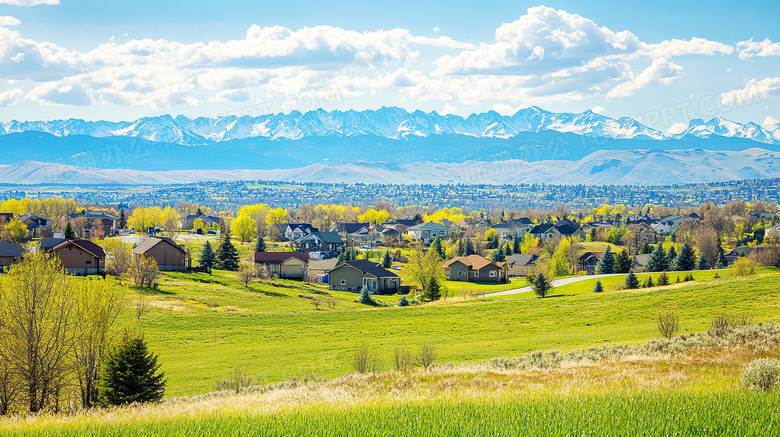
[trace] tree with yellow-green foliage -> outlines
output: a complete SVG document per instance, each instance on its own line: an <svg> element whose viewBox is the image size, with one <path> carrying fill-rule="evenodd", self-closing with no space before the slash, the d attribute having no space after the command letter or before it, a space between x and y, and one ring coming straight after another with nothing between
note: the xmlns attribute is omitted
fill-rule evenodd
<svg viewBox="0 0 780 437"><path fill-rule="evenodd" d="M247 242L253 240L255 236L256 229L256 225L254 220L248 216L244 215L240 216L231 222L231 229L234 235L242 242Z"/></svg>
<svg viewBox="0 0 780 437"><path fill-rule="evenodd" d="M358 221L362 223L371 222L369 223L380 224L389 220L390 218L390 213L385 210L378 210L371 208L362 214L358 216Z"/></svg>
<svg viewBox="0 0 780 437"><path fill-rule="evenodd" d="M569 251L571 247L571 242L566 238L562 238L556 249L551 257L548 265L550 273L555 277L560 277L569 275L571 271L571 267L569 257Z"/></svg>
<svg viewBox="0 0 780 437"><path fill-rule="evenodd" d="M28 234L28 230L26 225L18 219L14 218L9 221L5 226L5 228L9 233L14 242L20 243L26 238Z"/></svg>
<svg viewBox="0 0 780 437"><path fill-rule="evenodd" d="M539 238L534 238L530 232L527 232L522 241L521 246L521 253L526 254L538 254L540 241Z"/></svg>
<svg viewBox="0 0 780 437"><path fill-rule="evenodd" d="M436 250L428 250L427 253L419 243L413 243L407 265L402 269L401 274L405 282L418 285L421 290L425 290L431 282L431 278L435 278L438 284L443 283L446 279L444 271L441 266L442 260Z"/></svg>
<svg viewBox="0 0 780 437"><path fill-rule="evenodd" d="M163 225L164 221L163 210L159 207L156 206L152 207L139 207L134 210L128 220L128 227L135 230L137 232L145 232L150 227L159 226Z"/></svg>

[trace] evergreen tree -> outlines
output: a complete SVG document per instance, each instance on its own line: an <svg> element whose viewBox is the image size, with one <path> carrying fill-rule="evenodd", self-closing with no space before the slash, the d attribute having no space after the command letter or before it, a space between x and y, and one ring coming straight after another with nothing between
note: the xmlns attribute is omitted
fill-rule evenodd
<svg viewBox="0 0 780 437"><path fill-rule="evenodd" d="M667 270L666 254L661 244L659 243L652 252L644 271L651 272L658 272Z"/></svg>
<svg viewBox="0 0 780 437"><path fill-rule="evenodd" d="M466 239L466 241L464 251L464 256L467 256L475 254L475 251L473 243L471 239Z"/></svg>
<svg viewBox="0 0 780 437"><path fill-rule="evenodd" d="M728 263L724 253L723 249L719 249L717 257L713 267L716 269L723 269L727 267Z"/></svg>
<svg viewBox="0 0 780 437"><path fill-rule="evenodd" d="M234 271L238 270L240 258L237 250L233 245L231 240L229 231L224 233L224 235L216 253L216 261L215 266L217 269Z"/></svg>
<svg viewBox="0 0 780 437"><path fill-rule="evenodd" d="M118 228L123 230L126 224L126 219L125 210L123 209L120 210L120 215L118 221Z"/></svg>
<svg viewBox="0 0 780 437"><path fill-rule="evenodd" d="M408 300L405 296L401 296L399 300L399 307L407 307L410 305Z"/></svg>
<svg viewBox="0 0 780 437"><path fill-rule="evenodd" d="M628 253L626 249L623 249L615 258L614 273L628 273L632 266L633 262L632 258Z"/></svg>
<svg viewBox="0 0 780 437"><path fill-rule="evenodd" d="M655 285L651 276L648 276L644 284L644 288L650 288L655 286L653 285Z"/></svg>
<svg viewBox="0 0 780 437"><path fill-rule="evenodd" d="M695 254L692 247L686 242L682 247L679 253L676 257L674 263L674 269L678 271L685 271L694 270L696 267L696 261Z"/></svg>
<svg viewBox="0 0 780 437"><path fill-rule="evenodd" d="M594 286L593 291L594 293L598 293L603 292L603 288L602 284L599 279Z"/></svg>
<svg viewBox="0 0 780 437"><path fill-rule="evenodd" d="M652 253L652 249L653 250L649 242L645 242L642 247L640 251L640 254L648 254Z"/></svg>
<svg viewBox="0 0 780 437"><path fill-rule="evenodd" d="M676 270L675 267L675 262L677 255L676 250L674 245L672 245L666 255L666 268L670 270Z"/></svg>
<svg viewBox="0 0 780 437"><path fill-rule="evenodd" d="M657 286L664 286L669 285L670 281L668 276L666 272L664 271L659 277Z"/></svg>
<svg viewBox="0 0 780 437"><path fill-rule="evenodd" d="M636 276L633 272L629 272L626 278L625 287L627 289L635 289L639 288L639 282Z"/></svg>
<svg viewBox="0 0 780 437"><path fill-rule="evenodd" d="M456 256L464 256L465 250L464 244L462 239L458 239L457 243L456 244Z"/></svg>
<svg viewBox="0 0 780 437"><path fill-rule="evenodd" d="M506 260L506 256L503 250L503 246L499 246L497 250L493 253L492 260L495 262L503 262Z"/></svg>
<svg viewBox="0 0 780 437"><path fill-rule="evenodd" d="M436 237L432 240L430 248L438 253L440 258L443 259L445 258L445 255L441 240L440 241L439 237Z"/></svg>
<svg viewBox="0 0 780 437"><path fill-rule="evenodd" d="M543 299L550 291L553 287L551 282L546 276L541 273L539 273L535 278L532 283L534 292Z"/></svg>
<svg viewBox="0 0 780 437"><path fill-rule="evenodd" d="M99 386L99 400L104 405L124 405L136 402L156 402L162 399L165 391L166 382L157 360L157 356L149 351L143 338L125 334L121 341L107 356L103 365Z"/></svg>
<svg viewBox="0 0 780 437"><path fill-rule="evenodd" d="M512 250L512 244L508 241L507 241L504 246L504 252L508 257L508 255L512 255L514 253Z"/></svg>
<svg viewBox="0 0 780 437"><path fill-rule="evenodd" d="M389 255L389 250L387 250L383 258L382 264L383 268L390 268L392 265L392 258L390 254Z"/></svg>
<svg viewBox="0 0 780 437"><path fill-rule="evenodd" d="M258 235L257 242L254 251L257 252L264 252L266 251L266 247L264 239L262 235Z"/></svg>
<svg viewBox="0 0 780 437"><path fill-rule="evenodd" d="M201 252L198 260L200 264L209 268L210 270L214 266L215 262L215 255L213 251L212 247L209 241L207 241L203 248L202 252Z"/></svg>
<svg viewBox="0 0 780 437"><path fill-rule="evenodd" d="M705 254L701 252L698 262L697 270L707 270L709 267L708 261Z"/></svg>
<svg viewBox="0 0 780 437"><path fill-rule="evenodd" d="M361 288L361 292L360 303L366 305L371 305L375 307L376 303L370 295L367 287L365 285Z"/></svg>
<svg viewBox="0 0 780 437"><path fill-rule="evenodd" d="M73 240L76 239L76 235L73 229L72 225L70 221L68 221L65 228L64 233L64 238L69 240Z"/></svg>
<svg viewBox="0 0 780 437"><path fill-rule="evenodd" d="M518 235L515 235L513 239L513 243L512 252L514 254L520 254L521 252L521 240Z"/></svg>
<svg viewBox="0 0 780 437"><path fill-rule="evenodd" d="M680 279L679 274L676 278L676 283L680 283L681 282Z"/></svg>
<svg viewBox="0 0 780 437"><path fill-rule="evenodd" d="M427 285L424 290L424 295L425 299L429 301L433 301L437 300L441 298L441 286L438 280L434 274L430 279Z"/></svg>
<svg viewBox="0 0 780 437"><path fill-rule="evenodd" d="M610 274L614 272L615 262L610 246L607 246L607 248L601 257L596 267L596 274Z"/></svg>

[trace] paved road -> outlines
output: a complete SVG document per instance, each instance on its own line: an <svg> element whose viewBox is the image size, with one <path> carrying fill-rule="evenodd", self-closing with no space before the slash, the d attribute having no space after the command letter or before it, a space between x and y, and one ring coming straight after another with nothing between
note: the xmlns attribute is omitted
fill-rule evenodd
<svg viewBox="0 0 780 437"><path fill-rule="evenodd" d="M590 275L573 277L554 280L552 283L554 287L557 287L590 279L613 276L619 276L624 274L603 274L601 275ZM488 297L512 295L527 292L532 292L533 288L530 286L514 289L513 289L492 293L488 293L480 297Z"/></svg>

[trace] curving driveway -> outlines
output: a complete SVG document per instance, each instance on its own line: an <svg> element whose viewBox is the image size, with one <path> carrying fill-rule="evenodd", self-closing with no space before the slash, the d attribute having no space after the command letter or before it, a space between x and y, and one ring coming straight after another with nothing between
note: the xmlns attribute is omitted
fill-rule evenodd
<svg viewBox="0 0 780 437"><path fill-rule="evenodd" d="M622 273L610 274L594 275L578 276L554 280L552 283L553 287L556 287L578 282L591 279L596 279L604 277L617 276L626 275ZM528 292L532 292L533 290L532 286L527 286L521 288L513 289L497 292L484 294L479 297L490 297L511 295Z"/></svg>

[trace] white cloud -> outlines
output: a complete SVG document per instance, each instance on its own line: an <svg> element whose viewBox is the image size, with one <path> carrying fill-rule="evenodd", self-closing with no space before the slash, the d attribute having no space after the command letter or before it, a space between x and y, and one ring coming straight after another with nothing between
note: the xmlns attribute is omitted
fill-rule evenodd
<svg viewBox="0 0 780 437"><path fill-rule="evenodd" d="M91 99L86 89L82 86L78 84L67 84L60 86L52 83L41 86L34 89L27 94L26 98L33 100L45 105L64 105L85 106L91 104Z"/></svg>
<svg viewBox="0 0 780 437"><path fill-rule="evenodd" d="M0 0L0 4L6 4L16 6L25 6L46 5L56 5L60 4L60 0Z"/></svg>
<svg viewBox="0 0 780 437"><path fill-rule="evenodd" d="M762 98L770 96L780 96L780 76L773 78L766 78L759 81L755 79L748 81L744 88L739 88L723 94L720 99L721 104L727 105L732 104L742 105L756 103L760 102Z"/></svg>
<svg viewBox="0 0 780 437"><path fill-rule="evenodd" d="M710 56L718 54L727 55L734 53L734 48L726 44L695 37L690 40L683 40L675 39L663 41L657 44L642 44L641 55L653 58L689 55L708 55Z"/></svg>
<svg viewBox="0 0 780 437"><path fill-rule="evenodd" d="M446 102L443 107L441 114L445 115L450 114L457 114L458 110L457 107L456 107L448 102Z"/></svg>
<svg viewBox="0 0 780 437"><path fill-rule="evenodd" d="M627 82L621 83L607 93L607 98L623 97L632 95L636 90L651 85L659 83L669 85L675 79L682 77L683 70L680 66L673 63L664 58L657 58L652 61L652 64L641 73Z"/></svg>
<svg viewBox="0 0 780 437"><path fill-rule="evenodd" d="M751 38L750 40L738 42L737 46L741 48L738 56L741 59L746 59L755 56L765 57L770 56L776 56L780 55L780 42L776 43L772 43L767 37L764 41L756 42Z"/></svg>
<svg viewBox="0 0 780 437"><path fill-rule="evenodd" d="M18 19L14 17L10 16L0 16L0 26L9 26L20 25L21 21Z"/></svg>
<svg viewBox="0 0 780 437"><path fill-rule="evenodd" d="M0 93L0 107L10 106L18 103L21 99L24 93L21 89L17 88L13 88L15 89L5 91Z"/></svg>
<svg viewBox="0 0 780 437"><path fill-rule="evenodd" d="M605 108L604 108L601 106L596 106L592 108L592 112L599 114L603 114L605 112Z"/></svg>
<svg viewBox="0 0 780 437"><path fill-rule="evenodd" d="M440 30L439 26L435 26L433 29L433 32L440 32Z"/></svg>

